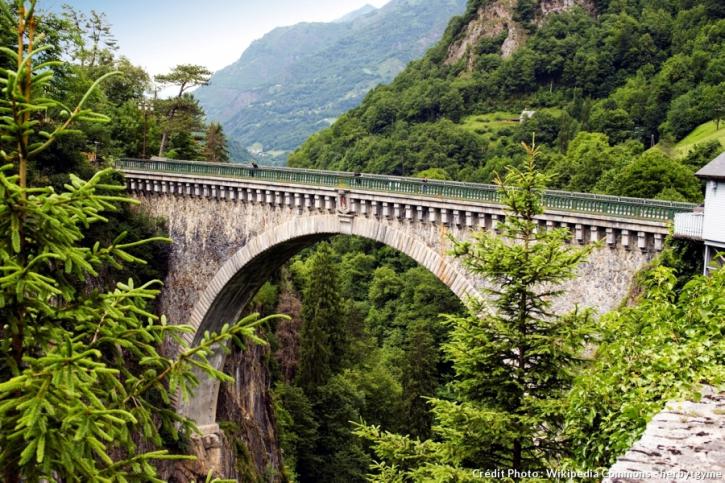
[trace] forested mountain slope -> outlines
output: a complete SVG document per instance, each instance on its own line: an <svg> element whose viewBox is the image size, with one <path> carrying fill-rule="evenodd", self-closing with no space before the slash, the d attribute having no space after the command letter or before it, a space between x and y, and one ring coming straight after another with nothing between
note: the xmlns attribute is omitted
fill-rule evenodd
<svg viewBox="0 0 725 483"><path fill-rule="evenodd" d="M369 90L381 83L391 81L412 59L419 58L441 35L450 17L464 10L465 0L394 0L380 9L364 8L331 23L304 23L276 29L251 45L237 62L217 72L208 86L199 89L195 94L211 119L220 121L230 138L258 154L284 157L286 152L294 149L313 133L329 125L336 117L357 104Z"/></svg>
<svg viewBox="0 0 725 483"><path fill-rule="evenodd" d="M488 182L504 165L521 160L519 142L533 138L543 147L540 165L554 176L553 186L567 189L606 192L623 195L698 200L701 192L692 171L723 149L717 141L698 145L683 158L674 145L698 125L723 115L725 103L725 4L718 0L579 0L470 0L465 14L452 20L443 39L420 60L412 63L389 85L374 89L360 106L345 114L331 127L315 135L290 157L289 165L408 175L413 174ZM644 151L656 143L660 149Z"/></svg>

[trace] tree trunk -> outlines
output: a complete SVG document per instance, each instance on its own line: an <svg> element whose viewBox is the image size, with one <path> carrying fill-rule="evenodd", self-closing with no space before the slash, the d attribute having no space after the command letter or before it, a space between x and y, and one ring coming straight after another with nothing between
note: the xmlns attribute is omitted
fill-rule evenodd
<svg viewBox="0 0 725 483"><path fill-rule="evenodd" d="M522 445L520 439L515 439L513 447L513 456L512 465L513 469L517 471L521 471L522 467Z"/></svg>
<svg viewBox="0 0 725 483"><path fill-rule="evenodd" d="M163 157L164 152L165 152L169 137L170 125L174 117L176 108L174 106L170 111L167 117L167 122L163 132L159 152L159 157Z"/></svg>
<svg viewBox="0 0 725 483"><path fill-rule="evenodd" d="M163 132L162 137L161 143L159 151L159 157L163 157L163 153L165 152L168 141L171 122L173 120L178 102L181 98L186 88L186 82L182 82L180 86L179 92L175 100L176 104L171 108L167 117L167 122Z"/></svg>

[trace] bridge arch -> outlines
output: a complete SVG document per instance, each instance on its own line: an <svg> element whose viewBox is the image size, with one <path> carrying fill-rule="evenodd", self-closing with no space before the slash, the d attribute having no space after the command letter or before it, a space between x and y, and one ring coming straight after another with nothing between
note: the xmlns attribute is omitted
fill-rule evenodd
<svg viewBox="0 0 725 483"><path fill-rule="evenodd" d="M458 264L446 253L448 248L434 250L414 235L394 226L382 224L374 220L341 216L337 214L311 216L294 220L275 226L252 237L223 264L194 305L189 321L196 331L188 339L194 345L199 342L205 331L216 331L225 324L234 322L240 318L243 310L259 289L279 267L304 248L336 235L351 235L358 236L384 244L405 254L430 271L456 295L465 302L469 296L474 296L479 294L472 281ZM216 410L220 383L207 377L201 377L201 384L190 401L181 404L180 410L208 432L216 423ZM212 361L220 370L224 364L224 355L219 352Z"/></svg>
<svg viewBox="0 0 725 483"><path fill-rule="evenodd" d="M462 239L481 229L493 234L505 213L492 186L391 177L280 168L251 168L238 165L171 161L126 160L121 162L128 188L149 215L164 218L173 241L168 272L160 300L161 311L174 321L193 324L196 332L186 339L192 343L204 333L236 319L262 283L282 264L301 249L336 234L358 235L398 249L432 272L460 298L476 291L462 269L446 254L451 245L447 235ZM546 211L538 220L538 229L567 228L572 233L571 242L581 244L600 240L602 245L580 268L576 277L562 287L567 295L554 300L553 310L567 310L575 305L590 306L603 313L617 306L627 294L634 274L661 250L673 213L692 210L691 204L629 199L577 193L547 192L545 196ZM202 426L215 424L218 386L203 377L192 401L178 408ZM221 353L215 361L220 369L225 361Z"/></svg>

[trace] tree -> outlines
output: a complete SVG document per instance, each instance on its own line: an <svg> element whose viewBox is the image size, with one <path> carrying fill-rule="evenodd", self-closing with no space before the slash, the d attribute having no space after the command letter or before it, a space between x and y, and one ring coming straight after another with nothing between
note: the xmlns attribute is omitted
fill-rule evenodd
<svg viewBox="0 0 725 483"><path fill-rule="evenodd" d="M591 130L604 133L612 144L618 144L632 138L638 138L634 130L634 123L628 113L624 109L617 107L614 101L609 101L602 104L597 104L593 107L589 121Z"/></svg>
<svg viewBox="0 0 725 483"><path fill-rule="evenodd" d="M368 294L368 299L371 304L366 320L366 325L374 336L380 341L384 339L392 328L390 323L395 317L396 309L401 298L403 288L403 284L400 276L390 266L384 266L376 269L373 273L373 277L370 284Z"/></svg>
<svg viewBox="0 0 725 483"><path fill-rule="evenodd" d="M218 122L211 122L206 131L206 144L204 150L204 156L207 161L216 162L229 162L229 152L227 146L227 140L222 127Z"/></svg>
<svg viewBox="0 0 725 483"><path fill-rule="evenodd" d="M112 291L98 289L99 272L106 266L121 267L125 263L142 263L129 250L155 240L124 242L125 234L120 234L109 246L83 246L88 226L107 222L104 213L116 210L118 204L132 201L116 194L125 187L108 183L109 169L97 173L87 182L73 175L63 191L57 193L49 186L27 188L28 163L45 151L77 121L100 122L107 118L84 107L90 91L52 132L41 132L37 118L61 111L64 107L47 95L52 77L49 63L34 64L35 55L44 48L36 45L35 1L16 0L18 50L0 48L16 67L2 70L0 102L0 155L6 164L0 168L0 319L4 320L0 333L0 464L4 482L37 481L159 481L151 460L181 458L161 449L194 429L194 423L176 412L171 401L176 393L187 399L199 381L195 369L208 376L230 381L207 361L217 349L245 336L254 339L257 315L223 327L219 333L207 333L196 347L189 347L182 337L194 331L190 326L170 325L147 308L158 293L155 281L136 287L133 282L119 283ZM179 345L175 359L162 355L158 348L168 339Z"/></svg>
<svg viewBox="0 0 725 483"><path fill-rule="evenodd" d="M143 68L133 65L126 57L122 57L114 61L110 67L114 70L120 72L120 75L114 76L103 86L103 90L109 102L117 106L129 101L137 103L143 100L144 94L149 88L150 83L148 75Z"/></svg>
<svg viewBox="0 0 725 483"><path fill-rule="evenodd" d="M616 162L613 150L610 146L606 135L600 133L580 132L570 144L565 157L558 164L556 173L561 181L569 180L564 186L570 191L590 192L604 172L614 167Z"/></svg>
<svg viewBox="0 0 725 483"><path fill-rule="evenodd" d="M284 454L284 465L289 477L294 481L298 481L298 467L304 470L321 466L322 462L319 456L314 453L318 435L317 431L319 426L309 400L301 388L296 386L279 383L274 387L273 396L281 448Z"/></svg>
<svg viewBox="0 0 725 483"><path fill-rule="evenodd" d="M665 192L677 192L686 200L697 202L701 201L702 195L699 181L693 175L693 170L681 162L671 159L659 151L651 151L643 154L631 162L621 171L617 177L612 179L611 185L606 188L608 192L615 195L644 198L654 198Z"/></svg>
<svg viewBox="0 0 725 483"><path fill-rule="evenodd" d="M338 369L343 355L345 340L341 302L339 295L339 275L332 258L333 253L328 243L322 243L312 258L308 284L304 293L304 304L302 313L303 323L300 338L300 357L297 383L310 395L318 387L324 385L327 381Z"/></svg>
<svg viewBox="0 0 725 483"><path fill-rule="evenodd" d="M675 271L660 264L641 276L642 295L637 304L624 307L605 315L598 324L598 345L592 367L578 377L567 399L565 406L567 417L566 432L573 451L572 459L575 466L582 469L608 467L638 439L651 417L661 410L666 401L682 398L700 398L702 383L720 386L725 378L725 341L722 330L722 322L725 318L725 269L714 270L709 276L696 276L686 283L678 294Z"/></svg>
<svg viewBox="0 0 725 483"><path fill-rule="evenodd" d="M179 90L175 98L170 102L166 112L166 125L163 132L159 152L159 156L163 156L166 149L169 138L170 126L183 99L184 94L190 89L197 86L207 85L212 73L203 66L187 64L180 64L173 68L171 72L167 74L155 76L155 80L162 85L178 86Z"/></svg>
<svg viewBox="0 0 725 483"><path fill-rule="evenodd" d="M431 436L432 415L425 398L434 396L438 385L438 350L429 322L421 320L414 320L409 324L407 329L402 383L403 393L403 412L407 420L405 426L410 436L425 439Z"/></svg>
<svg viewBox="0 0 725 483"><path fill-rule="evenodd" d="M448 388L453 400L431 399L434 420L433 431L435 440L416 441L363 425L355 433L372 441L374 450L383 461L373 468L384 481L430 480L439 481L471 481L471 469L543 470L567 452L566 443L560 439L563 417L560 407L576 371L590 320L589 312L576 310L562 316L551 311L552 298L562 294L558 285L574 276L578 264L586 258L592 247L576 247L565 244L570 235L567 229L539 230L535 217L543 212L542 199L546 178L533 168L537 149L527 148L529 156L524 170L510 169L503 180L498 179L502 200L509 212L500 227L502 236L486 232L478 234L475 242L456 242L455 251L469 271L488 280L490 300L474 303L468 317L447 316L451 329L449 342L444 345L444 352L453 365L455 376Z"/></svg>
<svg viewBox="0 0 725 483"><path fill-rule="evenodd" d="M69 5L65 4L63 8L63 16L69 28L71 43L74 47L71 52L73 57L80 62L81 67L93 68L100 64L109 64L113 59L113 51L118 49L117 42L111 31L111 26L108 22L105 13L91 10L89 17Z"/></svg>
<svg viewBox="0 0 725 483"><path fill-rule="evenodd" d="M174 134L171 138L169 149L166 154L169 158L175 159L192 160L201 160L203 156L202 148L192 135L187 131L181 131Z"/></svg>
<svg viewBox="0 0 725 483"><path fill-rule="evenodd" d="M534 133L538 142L554 147L553 146L559 135L559 130L561 123L561 117L567 114L560 112L553 112L545 110L535 112L532 116L525 119L516 129L516 139L520 142L530 139Z"/></svg>
<svg viewBox="0 0 725 483"><path fill-rule="evenodd" d="M357 482L361 481L369 461L359 440L350 436L350 421L359 420L359 408L363 406L363 393L342 375L338 374L332 377L323 385L316 390L313 407L319 427L312 461L299 460L298 465L301 483L315 483L323 481L334 481Z"/></svg>
<svg viewBox="0 0 725 483"><path fill-rule="evenodd" d="M715 86L703 86L689 91L673 101L667 114L667 119L664 128L672 133L678 139L683 138L701 123L711 120L716 120L719 127L719 119L722 115L724 107L722 99L725 94L725 82Z"/></svg>

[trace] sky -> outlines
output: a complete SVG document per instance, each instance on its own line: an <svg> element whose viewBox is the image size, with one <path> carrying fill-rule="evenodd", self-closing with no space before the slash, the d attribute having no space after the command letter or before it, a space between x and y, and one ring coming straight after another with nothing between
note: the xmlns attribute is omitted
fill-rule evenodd
<svg viewBox="0 0 725 483"><path fill-rule="evenodd" d="M84 12L95 11L105 12L119 45L119 54L126 56L135 64L145 68L151 76L167 72L176 64L198 64L215 71L236 61L250 43L276 27L291 25L301 22L332 21L367 4L380 7L390 0L41 0L37 3L43 9L59 11L64 3Z"/></svg>

